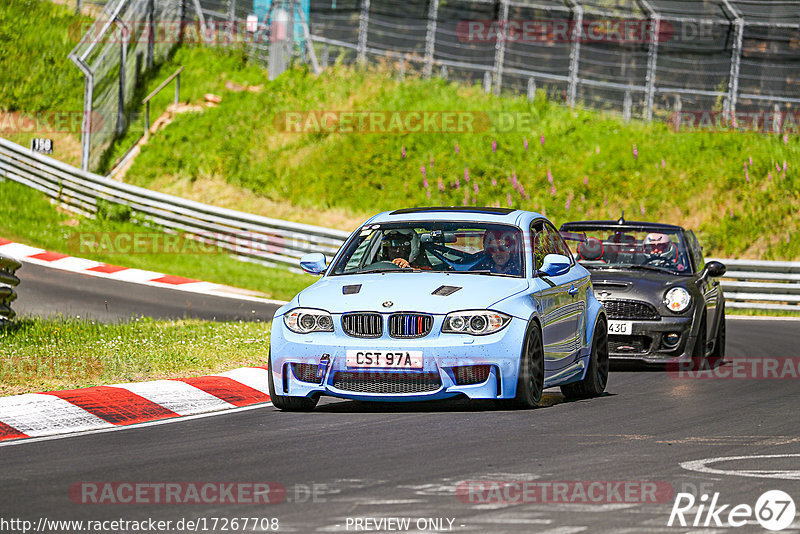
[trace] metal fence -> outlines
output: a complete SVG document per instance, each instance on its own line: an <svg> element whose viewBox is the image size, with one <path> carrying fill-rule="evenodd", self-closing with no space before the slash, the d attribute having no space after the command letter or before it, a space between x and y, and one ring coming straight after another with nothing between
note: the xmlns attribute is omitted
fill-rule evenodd
<svg viewBox="0 0 800 534"><path fill-rule="evenodd" d="M81 170L49 157L31 151L0 137L0 175L38 190L74 211L90 215L96 213L104 202L127 207L149 224L170 232L193 238L231 253L243 260L297 269L299 257L310 252L321 252L332 258L348 235L347 232L269 218L204 204L126 184Z"/></svg>
<svg viewBox="0 0 800 534"><path fill-rule="evenodd" d="M254 58L265 63L270 60L270 27L279 11L288 18L287 32L294 52L315 63L317 54L324 67L332 62L361 63L371 60L393 63L404 72L413 68L425 76L437 75L472 83L483 83L485 90L519 92L533 96L539 88L556 101L621 112L624 118L667 119L679 110L716 113L729 123L742 112L795 113L800 105L800 1L778 0L275 0L109 0L95 23L69 56L85 75L84 123L82 145L82 169L109 167L107 147L138 117L141 105L133 97L150 68L164 60L183 39L186 23L197 23L193 35L210 45L247 42ZM316 46L304 47L308 39Z"/></svg>
<svg viewBox="0 0 800 534"><path fill-rule="evenodd" d="M728 269L721 283L725 296L727 309L759 309L763 310L800 311L800 262L761 261L753 260L717 260L724 263Z"/></svg>
<svg viewBox="0 0 800 534"><path fill-rule="evenodd" d="M115 137L123 134L140 110L141 104L134 96L141 87L141 81L154 66L168 57L172 49L179 44L181 35L180 24L190 16L187 3L179 0L111 0L105 4L102 12L82 36L81 40L68 56L84 74L84 118L82 128L82 169L97 169ZM165 28L162 21L174 21L175 27Z"/></svg>
<svg viewBox="0 0 800 534"><path fill-rule="evenodd" d="M11 308L11 303L18 297L13 289L21 281L15 275L16 270L20 268L21 264L17 260L0 255L0 324L13 318L16 314Z"/></svg>
<svg viewBox="0 0 800 534"><path fill-rule="evenodd" d="M744 110L797 109L800 101L800 2L784 0L410 0L311 0L311 36L321 49L320 57L346 62L389 61L405 68L415 68L424 75L442 75L471 82L482 82L487 90L509 90L533 95L537 88L546 90L549 96L571 105L580 102L593 108L621 111L625 117L666 118L677 108L733 113Z"/></svg>

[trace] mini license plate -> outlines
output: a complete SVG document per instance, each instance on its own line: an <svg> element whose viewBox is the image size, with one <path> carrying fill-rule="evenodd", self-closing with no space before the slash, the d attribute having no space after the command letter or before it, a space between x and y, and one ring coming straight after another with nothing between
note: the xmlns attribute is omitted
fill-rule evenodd
<svg viewBox="0 0 800 534"><path fill-rule="evenodd" d="M413 369L422 369L423 365L423 351L383 350L347 350L346 355L346 361L347 367L366 368L390 368Z"/></svg>
<svg viewBox="0 0 800 534"><path fill-rule="evenodd" d="M608 322L608 334L623 335L632 335L632 322L628 321L614 321L612 320Z"/></svg>

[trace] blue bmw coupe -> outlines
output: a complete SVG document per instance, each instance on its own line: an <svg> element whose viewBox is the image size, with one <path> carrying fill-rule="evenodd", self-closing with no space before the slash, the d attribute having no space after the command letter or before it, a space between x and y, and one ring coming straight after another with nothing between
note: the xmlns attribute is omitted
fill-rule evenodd
<svg viewBox="0 0 800 534"><path fill-rule="evenodd" d="M351 235L329 264L321 253L308 254L299 261L305 271L323 276L275 312L271 336L269 387L273 405L282 410L312 410L322 395L368 401L420 401L462 396L474 399L494 399L505 405L525 408L539 405L543 390L557 385L568 399L598 396L605 390L608 374L607 322L603 307L594 296L589 272L575 261L562 237L547 218L537 213L509 209L444 207L405 209L381 213L370 218Z"/></svg>

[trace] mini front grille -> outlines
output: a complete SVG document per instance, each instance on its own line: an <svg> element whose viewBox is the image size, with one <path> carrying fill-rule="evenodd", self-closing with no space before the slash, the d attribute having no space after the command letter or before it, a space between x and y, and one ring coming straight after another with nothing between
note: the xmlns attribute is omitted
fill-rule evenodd
<svg viewBox="0 0 800 534"><path fill-rule="evenodd" d="M634 300L623 300L607 300L601 301L605 309L609 319L622 320L660 320L660 315L654 306L646 302Z"/></svg>
<svg viewBox="0 0 800 534"><path fill-rule="evenodd" d="M334 374L333 387L346 391L383 394L400 394L430 392L440 389L441 385L440 376L436 373L376 372L356 372L342 371Z"/></svg>
<svg viewBox="0 0 800 534"><path fill-rule="evenodd" d="M291 365L294 376L300 381L314 383L318 383L321 381L317 376L318 365L314 364L296 363L292 363Z"/></svg>
<svg viewBox="0 0 800 534"><path fill-rule="evenodd" d="M383 320L381 315L377 313L350 313L342 316L342 323L343 329L346 334L354 337L369 338L376 338L381 337L383 330Z"/></svg>
<svg viewBox="0 0 800 534"><path fill-rule="evenodd" d="M453 370L455 381L457 385L467 385L478 384L486 381L489 376L490 370L490 365L475 365L471 366L464 366L454 367Z"/></svg>
<svg viewBox="0 0 800 534"><path fill-rule="evenodd" d="M611 334L608 340L608 349L611 354L643 354L649 352L652 340L647 336L641 336L615 335Z"/></svg>
<svg viewBox="0 0 800 534"><path fill-rule="evenodd" d="M428 315L420 314L400 313L390 315L389 320L389 333L392 338L413 338L426 336L431 330L433 323L433 317Z"/></svg>

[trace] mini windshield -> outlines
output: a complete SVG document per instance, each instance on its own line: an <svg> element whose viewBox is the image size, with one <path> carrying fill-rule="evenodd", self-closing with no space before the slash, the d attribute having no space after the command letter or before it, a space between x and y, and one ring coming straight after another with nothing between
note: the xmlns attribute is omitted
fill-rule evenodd
<svg viewBox="0 0 800 534"><path fill-rule="evenodd" d="M628 268L657 269L679 274L690 274L692 269L687 252L687 247L684 239L683 232L670 229L651 230L570 228L568 232L562 231L562 235L570 245L580 263L587 268Z"/></svg>
<svg viewBox="0 0 800 534"><path fill-rule="evenodd" d="M478 223L411 222L368 225L360 229L354 239L349 241L343 253L330 270L332 275L348 275L381 272L453 272L520 277L524 275L524 264L522 250L522 236L519 228L509 225Z"/></svg>

